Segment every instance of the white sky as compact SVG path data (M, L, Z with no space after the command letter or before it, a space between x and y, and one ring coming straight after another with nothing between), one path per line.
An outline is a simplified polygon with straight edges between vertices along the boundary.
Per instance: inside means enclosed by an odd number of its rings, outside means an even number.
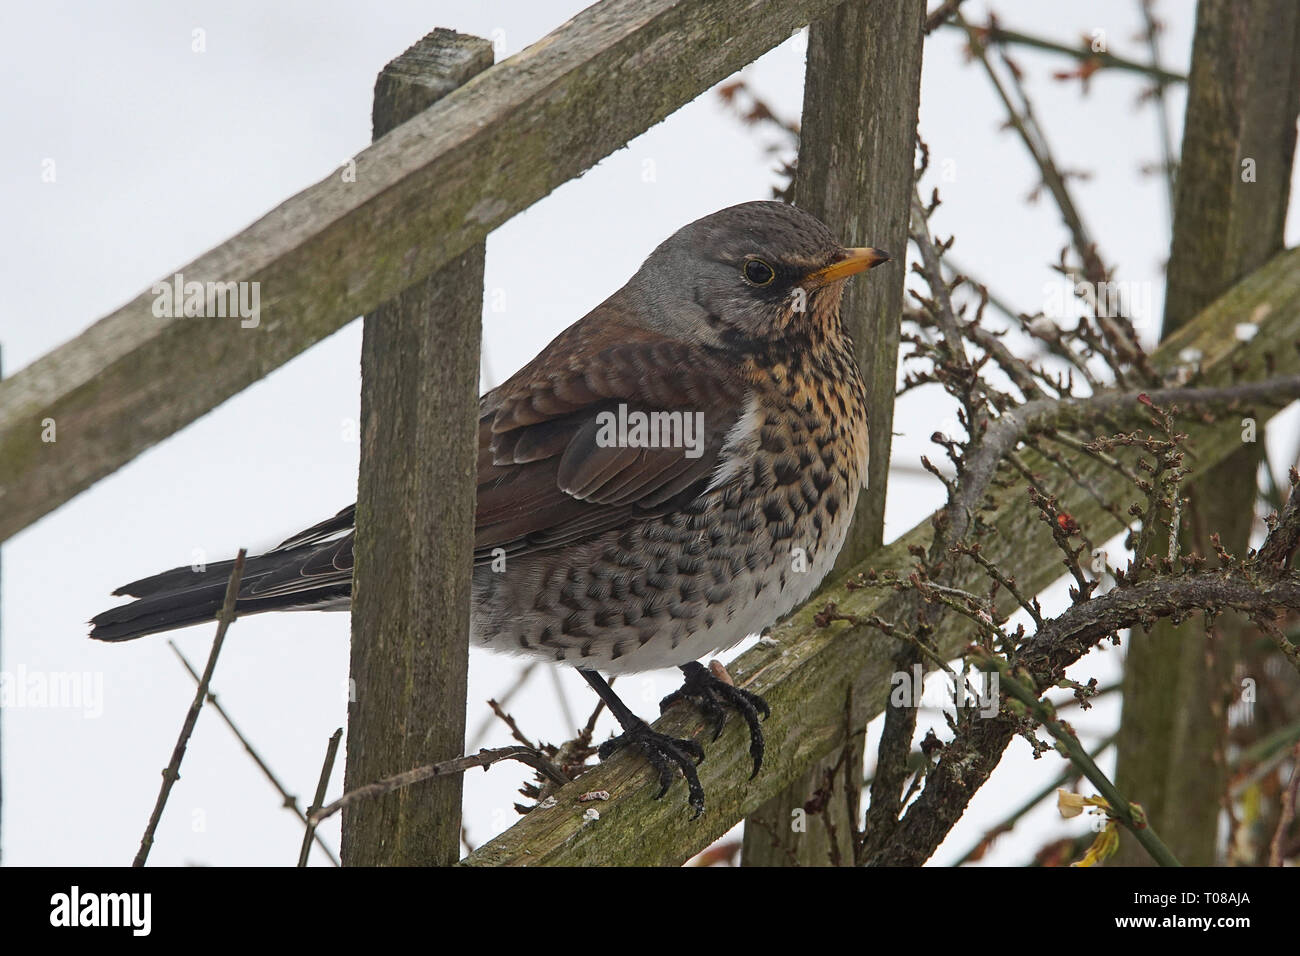
M0 321L5 370L11 374L342 164L369 143L373 79L383 65L436 25L487 36L512 55L584 7L582 0L466 2L188 2L46 3L9 11L0 38L0 104L8 134L0 162L0 262L6 290ZM190 560L197 548L213 559L273 543L355 499L360 328L356 321L3 545L0 668L13 674L88 672L103 686L102 714L66 707L18 707L3 713L3 862L17 864L126 865L135 851L193 688L161 637L113 647L87 641L85 620L111 603L114 586ZM775 160L762 149L769 136L744 129L710 92L493 233L488 242L487 285L484 342L494 384L624 282L654 245L684 223L729 204L769 196ZM943 30L926 45L920 125L936 163L952 160L935 229L959 237L952 257L1021 309L1036 310L1066 234L1051 203L1026 204L1035 173L977 66L965 64L956 32ZM1124 279L1152 282L1157 316L1167 238L1163 187L1137 168L1160 157L1153 110L1134 105L1144 81L1122 72L1097 75L1089 97L1049 76L1067 60L1023 50L1018 56L1060 164L1094 172L1074 189L1107 259ZM224 706L304 805L310 800L329 733L346 722L347 616L299 613L248 618L231 629L213 684ZM215 714L204 711L158 834L152 864L291 864L302 830ZM1005 25L1067 41L1102 28L1113 50L1142 58L1135 0L1064 4L1006 0L996 5ZM1020 741L934 860L953 861L990 825L1062 767L1054 755L1034 764ZM542 667L509 708L531 735L557 742L572 735L555 700L554 672L580 721L595 701L575 673ZM466 776L465 822L476 845L511 823L522 768L509 764ZM803 44L796 37L745 70L744 76L780 113L797 117L802 97ZM899 404L894 459L915 462L949 411L931 395ZM518 672L519 662L475 650L470 673L470 731ZM890 487L886 534L892 539L940 502L936 483L900 477ZM1075 831L1048 808L1037 811L986 859L1022 863L1047 836ZM1165 65L1184 70L1190 49L1193 3L1166 0ZM676 670L623 678L620 693L647 717L680 681ZM179 631L175 640L198 668L205 661L213 627ZM1074 721L1085 737L1114 724L1113 701ZM1113 680L1119 655L1112 651L1090 658L1079 673ZM508 732L496 723L482 745L505 744ZM193 29L206 30L206 53L191 52ZM44 160L55 160L56 183L40 181ZM1173 92L1170 112L1180 126L1183 96ZM1271 437L1298 430L1292 413ZM982 19L983 3L970 0L968 14ZM337 847L337 822L321 831ZM342 787L341 760L329 795Z

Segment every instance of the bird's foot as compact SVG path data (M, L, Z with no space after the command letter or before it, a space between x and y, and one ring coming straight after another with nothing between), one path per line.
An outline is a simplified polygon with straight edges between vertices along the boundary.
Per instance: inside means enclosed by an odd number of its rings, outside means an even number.
M597 752L600 759L605 760L617 751L632 745L639 747L657 773L661 787L654 799L662 798L675 778L674 767L680 770L688 785L688 801L694 812L691 819L699 818L704 808L704 791L695 766L705 758L703 748L693 740L670 737L655 731L644 721L638 718L621 734L602 743Z
M686 678L681 688L662 699L660 706L662 712L676 702L688 700L695 704L713 724L714 740L722 733L728 708L738 711L745 718L750 734L750 753L755 766L750 779L756 777L761 767L764 753L764 738L759 719L760 714L765 719L770 715L770 707L760 695L737 687L728 681L716 676L700 663L692 662L681 666Z

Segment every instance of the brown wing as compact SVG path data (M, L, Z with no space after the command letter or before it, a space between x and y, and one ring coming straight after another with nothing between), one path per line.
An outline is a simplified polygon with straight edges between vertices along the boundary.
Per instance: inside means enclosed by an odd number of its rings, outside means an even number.
M715 472L724 442L745 404L745 388L734 365L713 351L647 330L625 319L615 299L559 336L534 361L480 402L475 563L490 561L495 547L516 555L578 541L675 507L701 492ZM286 540L269 552L248 559L237 607L243 613L286 608L341 607L351 595L354 505ZM113 642L212 619L222 603L232 562L220 562L201 574L186 566L134 582L114 592L140 598L96 616L92 637ZM599 414L616 411L622 402L630 413L674 412L703 418L701 455L690 458L681 447L629 447L601 442Z
M744 386L733 367L713 353L625 322L613 303L605 303L596 322L584 320L562 333L530 364L482 400L480 417L475 552L476 563L490 562L494 548L515 555L571 543L669 509L702 491L715 471L722 445L744 406ZM699 457L689 457L682 447L634 447L609 443L605 412L617 419L620 404L633 421L636 413L675 412L701 424Z

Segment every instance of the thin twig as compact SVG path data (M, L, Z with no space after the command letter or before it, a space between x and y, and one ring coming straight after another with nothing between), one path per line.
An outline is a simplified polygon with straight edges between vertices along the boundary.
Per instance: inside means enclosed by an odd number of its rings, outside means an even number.
M1295 817L1298 791L1300 793L1300 743L1297 743L1292 752L1293 765L1290 783L1283 792L1280 818L1271 842L1269 865L1280 868L1283 864L1283 841Z
M1056 793L1057 789L1072 783L1082 776L1082 772L1076 765L1067 762L1065 769L1048 784L1033 795L997 824L987 829L979 841L958 859L953 863L955 867L981 858L996 838L1012 830L1017 822L1044 800ZM1106 738L1089 753L1094 759L1098 758L1115 743L1117 734L1112 734Z
M1300 742L1300 720L1280 728L1236 754L1229 764L1233 774L1229 782L1228 797L1233 800L1240 799L1244 792L1275 771L1280 763L1288 758L1290 748Z
M1175 157L1170 128L1167 99L1165 88L1169 81L1160 78L1160 52L1158 34L1161 28L1154 15L1153 0L1138 0L1138 6L1144 22L1144 33L1151 59L1151 63L1156 79L1153 94L1157 109L1157 121L1163 164L1162 177L1166 188L1167 208L1167 224L1171 233L1175 195Z
M1131 529L1131 522L1127 521L1114 503L1106 499L1093 482L1088 479L1068 460L1061 454L1036 439L1029 439L1026 443L1032 446L1046 459L1065 473L1075 485L1084 491L1109 515L1116 521L1122 530Z
M340 727L331 736L327 745L327 749L313 800L308 812L307 830L304 834L297 866L306 868L311 844L313 838L319 839L316 830L318 823L314 818L315 813L320 809L333 769L343 731Z
M512 737L522 745L532 750L539 749L523 732L511 714L504 711L500 704L495 699L491 699L487 702L495 716L505 723L510 730Z
M509 702L522 688L538 665L538 661L532 661L521 667L514 682L501 694L494 698L503 707L507 706ZM473 734L468 737L469 742L467 750L475 750L481 746L489 731L496 721L496 713L490 713L481 719Z
M1160 83L1168 84L1186 83L1187 76L1155 65L1133 60L1110 53L1094 52L1088 44L1074 47L1059 42L994 25L986 28L975 28L993 40L1061 54L1086 62L1095 61L1100 67L1121 70L1151 77ZM946 20L941 25L961 28L964 24L951 20Z
M1108 802L1111 815L1129 830L1155 861L1163 866L1177 866L1181 865L1151 827L1138 806L1126 800L1083 747L1075 734L1056 718L1049 704L1045 703L1035 692L1013 676L1011 667L1006 661L990 656L990 661L997 667L1001 680L1001 686L1028 708L1043 727L1058 741L1059 748L1080 770Z
M994 308L1009 320L1015 323L1020 323L1020 313L1011 306L1006 300L989 289L986 284L981 281L958 263L949 255L944 256L944 265L948 272L954 277L958 275L964 276L969 284L980 292Z
M218 657L230 624L235 619L235 608L245 564L246 550L241 548L234 560L222 608L218 617L218 627L205 669L175 745L169 764L163 771L163 782L132 866L143 867L153 844L155 832L173 785L179 777L179 768L208 690Z
M564 722L566 729L577 729L577 722L573 715L561 677L559 668L552 667L547 669L551 677L553 686Z
M1093 282L1105 280L1107 271L1096 251L1093 239L1066 185L1064 176L1056 165L1042 133L1030 115L1025 114L1025 101L1018 109L988 57L987 45L990 40L996 42L1010 38L1005 31L980 30L968 23L959 11L955 13L955 22L967 32L970 48L981 64L1007 112L1009 123L1020 137L1038 168L1043 185L1049 190L1071 235L1075 250L1084 262L1086 275Z
M1279 570L1287 568L1300 545L1300 471L1293 467L1289 473L1291 488L1288 498L1277 517L1270 516L1268 535L1259 550L1256 559L1260 564Z
M956 316L943 275L939 250L930 235L928 224L928 213L918 190L914 188L912 202L910 236L921 254L921 271L935 295L934 319L942 334L940 345L954 364L965 364L966 360L960 323Z
M1296 670L1300 674L1300 648L1291 642L1287 635L1271 621L1261 616L1256 616L1255 623L1264 633L1272 639L1277 648Z
M1017 674L1027 674L1037 688L1058 685L1066 669L1104 639L1114 638L1118 631L1139 624L1146 626L1160 617L1186 617L1191 610L1236 610L1248 615L1273 613L1280 608L1300 609L1300 574L1290 571L1272 578L1234 564L1220 569L1163 576L1139 583L1115 588L1101 596L1071 606L1059 616L1045 621L1044 627L1017 650ZM919 865L934 851L938 838L950 831L1000 760L1008 744L1025 728L1025 718L1008 707L992 718L973 722L944 747L939 762L929 772L926 786L896 828L864 861L873 865ZM989 654L995 668L1010 667L1006 661Z
M380 796L434 777L463 772L474 767L486 767L503 760L516 760L539 771L558 784L567 784L570 780L542 754L536 750L525 746L509 746L488 750L482 750L478 753L424 766L392 776L349 792L333 802L309 815L309 819L318 824L325 819L359 800Z
M944 0L941 4L932 11L927 13L923 31L928 35L940 26L945 24L951 16L965 0Z
M1044 622L1040 603L1036 597L1023 595L1017 587L1014 578L1007 575L996 565L984 557L979 546L975 545L957 545L953 551L970 557L983 568L986 574L1013 597L1017 603L1032 619L1036 627L1042 627Z
M1044 433L1044 437L1090 457L1109 468L1113 469L1130 483L1134 485L1138 484L1138 477L1127 465L1093 445L1065 432L1052 430ZM1121 519L1121 524L1129 524Z
M280 794L285 808L291 810L305 826L310 827L307 817L299 806L296 795L290 794L252 745L235 724L219 702L215 692L208 690L207 701L223 720L267 779ZM172 640L167 640L168 645L197 684L202 678ZM317 835L316 840L323 852L327 855L334 866L341 866L340 862L329 846Z

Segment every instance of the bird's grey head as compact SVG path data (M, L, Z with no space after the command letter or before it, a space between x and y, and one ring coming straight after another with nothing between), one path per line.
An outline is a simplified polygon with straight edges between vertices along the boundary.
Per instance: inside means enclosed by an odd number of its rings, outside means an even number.
M661 330L697 339L731 338L766 339L807 331L814 322L834 320L845 278L889 259L888 253L872 248L846 248L818 218L789 204L773 201L756 201L729 207L682 227L654 251L628 285L628 292L635 295Z

